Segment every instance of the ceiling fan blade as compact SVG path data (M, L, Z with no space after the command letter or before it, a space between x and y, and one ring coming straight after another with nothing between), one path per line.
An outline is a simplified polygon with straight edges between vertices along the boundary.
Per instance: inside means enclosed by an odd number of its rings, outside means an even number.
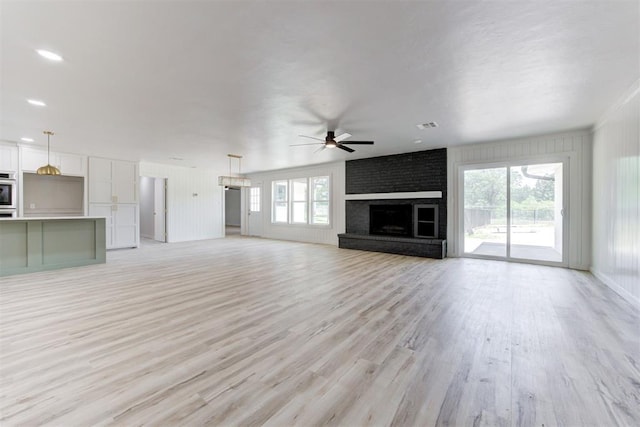
M373 145L374 143L374 141L347 141L349 142L344 142L340 144L350 144L367 145Z
M354 152L356 150L354 150L349 147L347 147L341 144L336 144L336 147L346 151L350 153Z
M288 146L300 146L317 145L324 145L324 142L320 142L316 143L312 143L296 144L292 144Z
M325 139L318 138L304 135L299 135L297 136L302 137L316 140L320 141L325 142Z
M315 151L314 150L314 154L324 150L326 147L327 146L323 144L320 148Z
M334 138L335 143L336 142L340 142L352 136L352 135L346 132Z

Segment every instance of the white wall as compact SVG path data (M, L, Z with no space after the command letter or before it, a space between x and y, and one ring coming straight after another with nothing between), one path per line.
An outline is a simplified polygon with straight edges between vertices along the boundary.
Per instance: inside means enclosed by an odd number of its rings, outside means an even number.
M140 175L167 179L167 242L174 242L215 238L220 238L224 236L222 205L223 187L218 186L217 181L219 175L225 175L225 173L219 173L209 170L197 169L144 162L140 162Z
M278 239L337 245L338 241L337 234L345 232L345 162L336 162L306 167L287 169L251 174L252 185L261 181L262 205L262 237ZM331 209L331 226L327 227L308 225L283 225L271 223L271 181L316 176L327 176L331 177L332 192Z
M569 169L569 189L568 212L569 216L568 267L585 270L590 268L591 244L591 133L585 130L517 139L474 144L448 148L448 219L447 236L448 256L460 256L462 251L458 238L462 232L459 226L459 207L458 192L459 178L458 170L462 165L491 164L503 162L537 160L546 161L557 156L567 158Z
M153 239L154 237L154 214L153 216L154 208L154 185L155 179L149 177L141 176L139 181L140 189L140 233L142 237Z
M640 93L640 79L624 95L595 127L593 153L594 162L593 185L594 190L593 203L593 259L592 272L606 284L635 305L640 306Z
M225 193L225 225L240 226L241 224L241 193L240 189L233 188L229 188Z
M38 175L33 173L24 173L22 181L24 206L23 213L24 217L45 216L82 216L84 212L84 197L85 181L84 177L68 176L63 175L55 176Z

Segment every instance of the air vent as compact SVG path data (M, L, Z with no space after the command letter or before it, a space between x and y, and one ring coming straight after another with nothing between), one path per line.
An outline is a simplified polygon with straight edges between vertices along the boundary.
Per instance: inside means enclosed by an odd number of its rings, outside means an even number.
M430 128L434 128L438 127L438 124L435 122L429 122L425 123L416 125L417 127L418 128L422 130Z

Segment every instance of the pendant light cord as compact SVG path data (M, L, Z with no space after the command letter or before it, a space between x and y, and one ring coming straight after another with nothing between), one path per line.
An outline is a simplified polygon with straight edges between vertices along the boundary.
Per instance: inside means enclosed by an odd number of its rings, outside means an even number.
M48 155L47 164L50 165L50 136L54 134L52 131L44 131L43 133L47 135L48 149Z

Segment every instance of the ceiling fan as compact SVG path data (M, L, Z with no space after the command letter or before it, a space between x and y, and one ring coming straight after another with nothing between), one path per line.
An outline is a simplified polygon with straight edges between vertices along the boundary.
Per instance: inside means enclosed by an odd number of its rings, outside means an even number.
M290 146L318 145L321 144L322 146L318 151L322 150L326 148L339 148L346 151L350 153L354 152L355 150L344 145L350 144L355 145L373 145L375 141L356 141L342 142L346 139L352 136L352 135L348 133L344 133L336 137L334 131L328 131L326 136L324 140L314 137L303 135L298 135L302 137L316 140L321 142L303 144L294 144Z

